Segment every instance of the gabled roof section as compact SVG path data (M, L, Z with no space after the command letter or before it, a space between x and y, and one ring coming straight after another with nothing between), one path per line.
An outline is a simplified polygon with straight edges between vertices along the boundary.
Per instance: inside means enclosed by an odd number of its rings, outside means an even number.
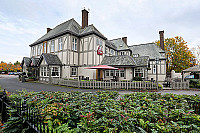
M85 29L81 29L80 37L81 36L85 36L90 34L93 33L101 37L106 40L107 39L96 27L92 24L93 25L88 25L90 26L83 28Z
M162 56L161 53L165 53L165 51L164 51L158 46L154 43L149 43L145 44L142 44L129 46L129 47L132 51L132 54L138 54L140 56L149 56L150 59L154 59L157 58L161 59L165 59L166 58Z
M113 44L115 43L110 42L112 41L106 40L105 43L106 46L113 49L117 50L117 47Z
M31 62L31 58L27 57L23 57L23 59L21 63L21 67L23 67L24 63L26 67L29 67Z
M129 50L129 49L128 45L124 43L124 42L121 38L117 38L119 39L114 39L109 41L111 42L116 46L117 50Z
M132 57L127 55L120 55L116 56L105 56L102 61L101 64L104 65L119 66L136 66L136 63Z
M58 57L59 56L47 53L43 53L40 57L40 58L38 62L38 67L40 65L43 59L45 59L46 63L49 65L62 65L62 63Z
M83 28L85 29L81 29L81 27L73 18L65 22L58 25L43 36L36 41L30 45L28 46L33 46L43 42L46 41L47 41L54 38L62 35L68 33L72 34L78 37L86 36L87 35L91 34L95 34L106 40L107 38L102 34L97 29L94 25L88 25L90 26Z
M80 35L79 34L81 27L73 18L65 22L58 25L50 31L36 41L32 44L29 46L37 45L35 44L42 43L44 41L46 41L50 39L54 38L60 35L67 33L67 32L72 33L76 35Z

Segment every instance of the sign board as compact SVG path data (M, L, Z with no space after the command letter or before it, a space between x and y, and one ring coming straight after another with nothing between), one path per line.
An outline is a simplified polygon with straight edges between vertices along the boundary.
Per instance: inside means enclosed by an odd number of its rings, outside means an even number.
M103 55L103 53L102 46L99 46L97 50L97 54L99 55Z

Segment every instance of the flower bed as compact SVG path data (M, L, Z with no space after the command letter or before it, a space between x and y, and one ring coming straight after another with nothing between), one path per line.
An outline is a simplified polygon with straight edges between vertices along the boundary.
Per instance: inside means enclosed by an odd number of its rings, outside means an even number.
M66 92L29 92L23 91L18 94L13 94L8 97L13 101L20 101L26 96L28 105L33 107L39 111L40 117L42 117L45 123L47 123L50 130L55 129L59 132L114 132L157 132L200 132L200 115L195 114L200 110L193 110L192 103L200 101L200 95L192 96L169 94L163 95L156 93L142 93L138 92L131 94L123 95L119 100L117 92L109 91L99 91L95 93Z

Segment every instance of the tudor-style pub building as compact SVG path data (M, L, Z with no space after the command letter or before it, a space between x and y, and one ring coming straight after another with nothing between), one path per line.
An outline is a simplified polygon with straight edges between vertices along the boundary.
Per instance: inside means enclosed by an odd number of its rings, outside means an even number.
M47 27L47 33L33 43L29 45L31 48L30 57L24 57L21 64L23 71L27 73L28 71L33 70L31 72L41 81L50 82L51 78L68 78L75 79L89 77L89 79L97 79L97 71L94 69L84 69L87 67L98 65L107 65L119 68L119 70L109 70L101 71L101 77L106 80L113 78L113 76L118 76L120 80L132 80L136 77L140 77L146 80L150 80L156 77L156 70L160 81L165 80L166 70L166 62L164 48L164 31L160 31L161 43L161 47L159 47L153 43L144 44L128 46L127 43L127 37L118 38L118 39L109 40L92 24L88 26L88 11L84 9L82 12L82 26L79 25L73 18L65 22L58 25L52 29ZM158 58L159 62L155 68L155 59Z

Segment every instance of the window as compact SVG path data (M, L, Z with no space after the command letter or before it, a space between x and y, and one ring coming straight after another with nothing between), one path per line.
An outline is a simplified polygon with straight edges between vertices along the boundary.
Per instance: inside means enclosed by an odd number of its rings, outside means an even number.
M40 55L41 53L41 47L42 46L38 45L37 50L37 55Z
M44 42L43 45L43 53L47 53L47 42Z
M101 43L103 43L101 39L97 38L96 39L96 44L98 45L102 45L100 46L104 45Z
M122 52L121 51L121 55L124 55L126 53Z
M135 77L143 77L144 76L143 72L143 68L136 68L135 71Z
M111 49L111 55L114 55L114 51L115 50Z
M133 54L133 57L139 57L139 54Z
M156 65L153 65L153 74L156 74Z
M53 39L51 42L51 52L54 52L55 50L55 41Z
M120 77L124 77L125 75L125 71L124 70L120 70Z
M59 77L59 73L60 73L59 67L52 67L51 71L52 69L51 76L54 77Z
M109 54L108 53L108 50L109 49L105 48L105 55Z
M106 70L105 73L106 77L109 77L109 70Z
M77 76L77 67L71 67L71 76Z
M115 73L116 76L119 77L119 70L116 70Z
M39 74L43 77L45 77L49 76L49 71L47 67L41 67L40 71L41 73Z
M63 48L63 38L59 38L58 40L59 50L62 50Z
M75 38L73 38L72 43L72 49L73 51L77 51L77 39Z
M35 47L33 47L33 56L35 56Z
M110 76L114 76L114 70L110 70Z

